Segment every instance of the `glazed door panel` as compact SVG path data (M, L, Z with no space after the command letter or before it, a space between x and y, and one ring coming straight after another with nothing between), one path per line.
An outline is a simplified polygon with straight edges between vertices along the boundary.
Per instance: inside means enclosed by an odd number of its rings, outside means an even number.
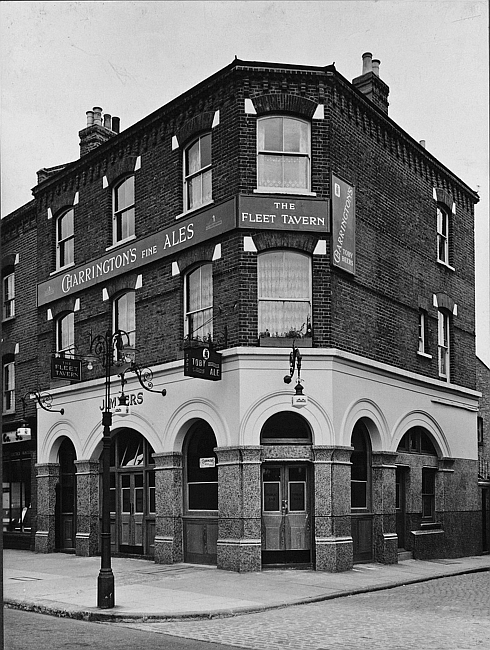
M144 477L143 472L136 472L132 473L125 473L120 475L120 530L119 545L127 548L120 548L124 551L139 553L143 553L143 545L144 535L143 531L144 523Z

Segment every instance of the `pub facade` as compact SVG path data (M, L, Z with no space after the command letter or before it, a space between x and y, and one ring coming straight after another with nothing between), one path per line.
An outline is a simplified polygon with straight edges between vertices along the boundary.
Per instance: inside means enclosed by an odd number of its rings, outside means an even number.
M452 557L479 553L481 536L469 533L481 524L477 474L474 284L473 219L477 194L388 117L388 87L379 77L379 63L366 52L361 75L349 83L333 66L313 67L235 60L223 69L121 133L119 121L97 107L87 112L87 126L80 131L80 160L40 172L34 192L37 212L37 341L39 386L51 394L53 409L37 408L37 523L34 546L38 552L66 551L88 556L100 552L102 414L112 411L110 467L111 552L153 558L157 563L203 563L234 571L256 571L265 566L294 566L341 572L362 561L393 563L405 552L416 558ZM88 361L96 335L122 332L107 375L100 361Z

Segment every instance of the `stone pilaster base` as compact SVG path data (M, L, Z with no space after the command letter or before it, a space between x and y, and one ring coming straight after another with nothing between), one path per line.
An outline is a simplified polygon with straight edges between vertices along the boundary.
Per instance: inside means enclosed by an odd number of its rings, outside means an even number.
M50 531L37 531L35 535L35 552L40 553L52 553L55 549L55 545L54 528Z
M79 460L74 462L77 468L77 514L76 553L79 556L95 556L99 551L99 462L91 460Z
M375 555L376 561L385 564L394 564L398 562L398 538L396 533L384 533L375 536Z
M261 571L261 539L254 540L248 539L236 540L218 539L217 546L217 567L221 569L238 572L244 572Z
M47 553L54 552L56 548L56 486L59 482L59 464L54 463L36 465L37 475L37 502L38 506L37 521L37 531L35 537L35 551L41 553Z
M182 534L175 533L175 536L156 536L154 543L154 560L156 563L167 564L171 564L181 562L183 561L182 543L181 542Z
M316 571L340 572L352 569L353 563L353 541L351 537L332 537L330 538L316 538L315 542L316 560Z

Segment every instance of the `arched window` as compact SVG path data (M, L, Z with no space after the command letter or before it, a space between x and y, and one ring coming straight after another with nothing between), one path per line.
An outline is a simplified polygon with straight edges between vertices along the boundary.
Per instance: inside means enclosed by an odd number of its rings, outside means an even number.
M135 191L134 176L130 176L114 187L113 198L113 242L114 244L132 237L135 233Z
M354 449L351 455L351 506L352 510L369 510L370 506L370 491L371 475L370 471L371 459L371 449L369 439L369 434L365 425L359 420L354 428L351 440L351 445Z
M59 216L56 223L56 266L58 270L70 264L74 264L74 212L73 208L68 210Z
M129 291L121 294L114 300L114 331L121 330L125 331L129 336L129 345L135 347L136 340L135 337L136 332L135 309L135 291ZM124 340L122 344L127 345L128 341Z
M294 193L310 191L310 124L300 119L284 116L272 116L258 119L257 146L257 186L259 190L268 191L281 191Z
M211 263L201 265L186 275L185 290L185 335L190 339L194 338L205 339L213 336L213 288L212 267Z
M264 424L261 431L261 444L311 444L311 430L306 420L300 415L294 412L284 411L275 414L268 419Z
M186 462L187 496L186 508L188 512L195 511L218 511L218 477L217 458L214 450L217 445L215 436L210 426L204 422L200 422L190 434L187 445Z
M57 353L67 357L74 352L74 312L67 312L56 319L56 351Z
M311 307L312 285L311 258L305 254L289 250L275 250L259 254L257 260L258 268L258 321L260 337L274 337L297 336L299 332L303 335L311 333Z
M429 434L423 427L417 426L411 428L405 433L400 442L397 449L398 452L408 453L412 453L437 456L437 452Z
M195 140L185 149L184 156L184 174L185 196L185 210L188 211L211 202L212 198L212 180L211 157L211 133L206 133Z

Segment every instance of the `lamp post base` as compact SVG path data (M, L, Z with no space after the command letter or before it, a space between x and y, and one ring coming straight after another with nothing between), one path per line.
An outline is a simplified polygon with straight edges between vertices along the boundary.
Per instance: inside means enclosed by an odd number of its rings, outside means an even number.
M98 608L105 609L113 608L115 603L114 577L112 569L101 569L98 576Z

